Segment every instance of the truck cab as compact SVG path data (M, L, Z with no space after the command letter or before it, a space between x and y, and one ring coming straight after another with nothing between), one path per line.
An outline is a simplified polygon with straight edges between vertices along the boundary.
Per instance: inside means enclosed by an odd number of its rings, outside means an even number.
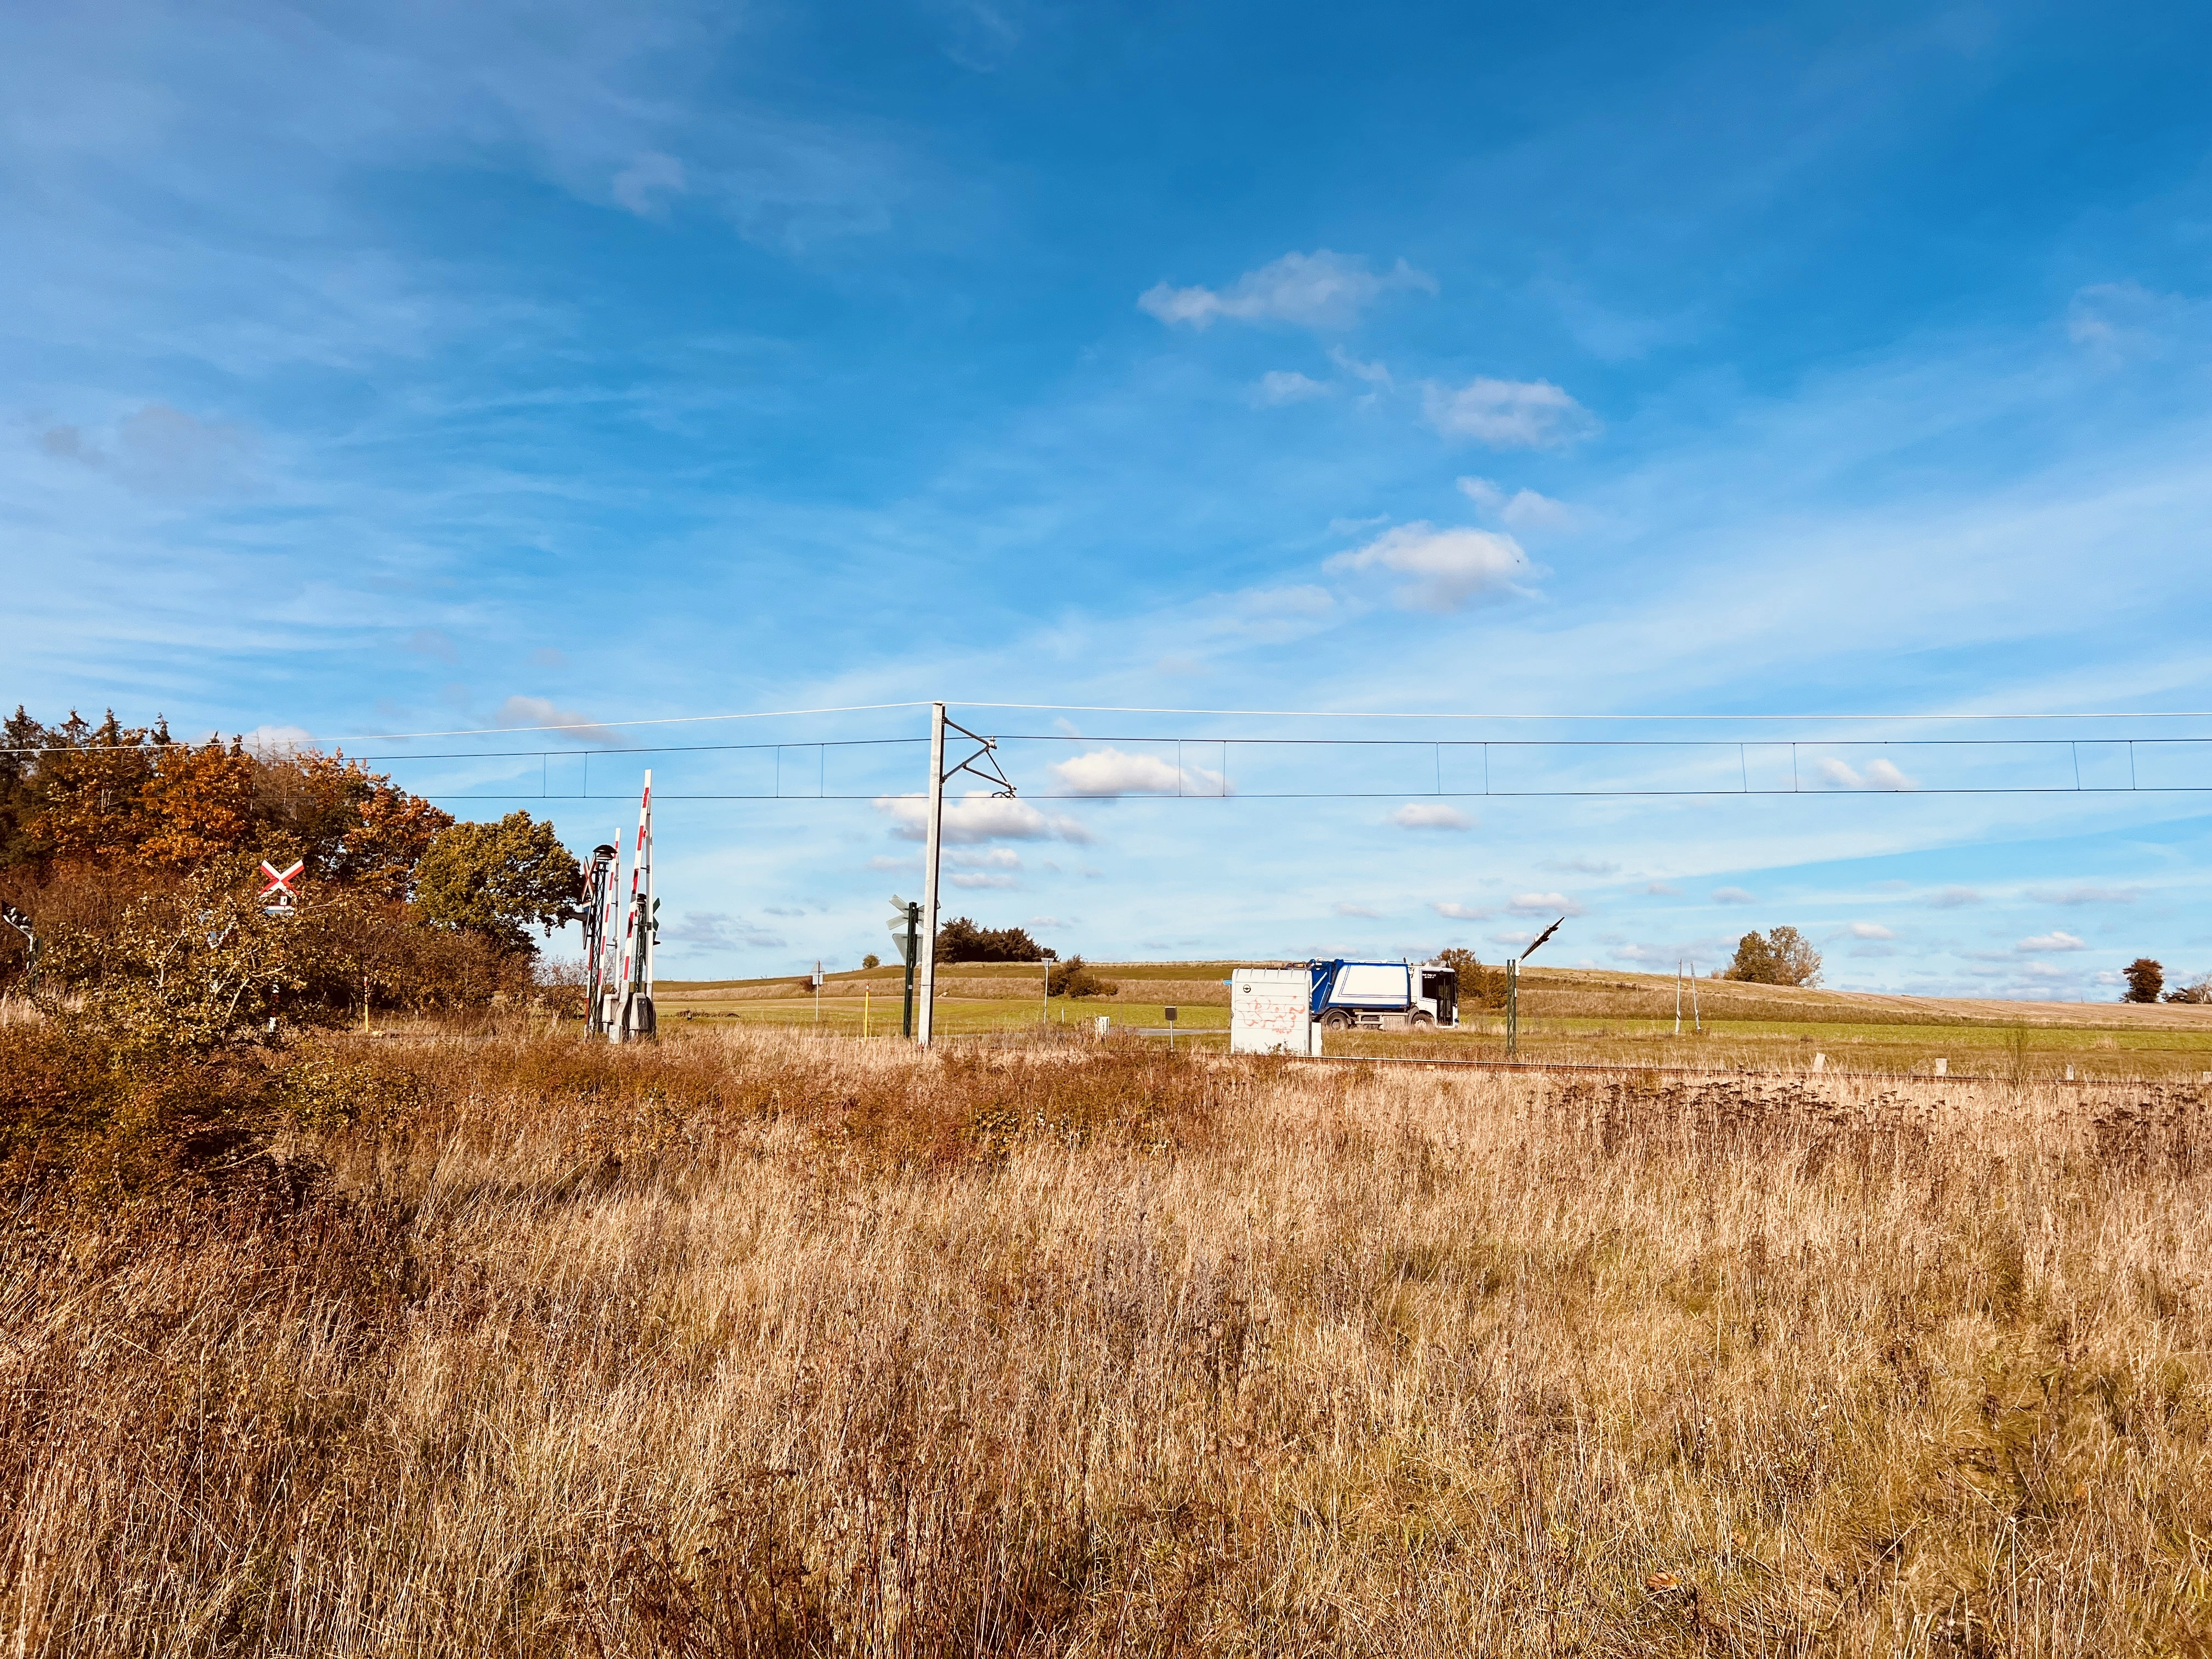
M1443 963L1376 963L1336 960L1308 963L1312 974L1311 1013L1314 1022L1328 1029L1422 1030L1457 1027L1457 979L1455 970Z

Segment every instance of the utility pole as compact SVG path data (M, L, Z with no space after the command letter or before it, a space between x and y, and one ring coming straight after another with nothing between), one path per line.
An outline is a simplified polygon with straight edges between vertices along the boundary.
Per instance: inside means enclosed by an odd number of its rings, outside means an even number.
M934 955L939 919L939 896L944 799L946 705L940 702L932 703L929 792L926 830L922 929L916 948L921 951L919 1018L915 1039L924 1048L931 1044L933 1030Z
M917 1042L927 1047L933 1035L935 947L939 927L939 873L944 827L945 783L962 771L997 787L991 792L995 799L1014 799L1017 792L995 757L997 739L974 732L948 719L945 702L932 703L931 771L925 849L925 887L921 931L915 947L921 952L921 1006ZM979 745L975 750L948 769L945 763L946 732L953 732Z

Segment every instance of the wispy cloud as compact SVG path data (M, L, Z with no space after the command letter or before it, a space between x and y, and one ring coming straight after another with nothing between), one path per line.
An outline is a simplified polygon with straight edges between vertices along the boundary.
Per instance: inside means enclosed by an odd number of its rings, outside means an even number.
M1712 902L1719 904L1735 905L1754 902L1754 896L1747 890L1737 886L1722 886L1712 890L1711 896Z
M1908 776L1887 759L1878 757L1857 769L1837 757L1821 757L1816 763L1816 775L1834 787L1849 790L1909 792L1919 787L1917 781Z
M720 951L780 948L787 944L783 937L730 913L691 911L661 929L660 939L671 944L702 950Z
M1389 815L1389 822L1403 830L1463 831L1475 827L1475 820L1462 811L1445 803L1410 803L1400 807Z
M1254 401L1264 407L1304 401L1328 395L1333 388L1299 372L1278 370L1264 374L1254 389Z
M2048 954L2081 951L2089 948L2084 940L2063 931L2055 931L2049 933L2021 939L2013 948L2020 954Z
M1506 908L1515 915L1532 916L1545 915L1578 917L1588 914L1583 906L1560 892L1535 892L1516 895Z
M2040 888L2029 890L2029 896L2039 902L2069 906L2131 904L2138 897L2137 889L2079 884L2057 889Z
M1324 567L1333 573L1349 574L1377 570L1412 578L1395 590L1395 600L1402 608L1434 612L1456 611L1480 597L1528 594L1523 583L1536 573L1524 550L1510 535L1469 528L1438 528L1425 520L1395 527L1359 549L1331 557Z
M1467 921L1486 921L1492 918L1496 914L1495 908L1468 906L1455 902L1431 901L1430 908L1441 916L1450 920Z
M1367 307L1394 289L1436 293L1436 281L1401 259L1389 270L1377 274L1363 258L1320 249L1311 253L1292 252L1245 275L1223 291L1200 286L1176 288L1164 281L1139 296L1139 307L1164 323L1205 329L1217 320L1285 323L1322 331L1351 327Z
M1523 487L1510 493L1493 481L1481 477L1462 477L1456 481L1459 489L1480 508L1515 529L1563 531L1575 527L1581 515L1565 503Z
M560 740L605 744L620 741L615 730L599 725L580 709L560 707L546 697L518 694L507 697L499 707L492 723L504 729L544 732Z
M1952 885L1944 887L1928 896L1923 902L1934 908L1956 908L1978 904L1983 902L1983 896L1972 888L1959 885Z
M1334 908L1334 914L1342 917L1374 920L1380 920L1381 912L1372 908L1350 902L1338 902Z
M1424 388L1424 409L1429 422L1444 435L1469 437L1494 448L1554 449L1565 447L1590 436L1600 428L1595 417L1562 388L1548 381L1522 382L1480 376L1456 389L1431 383Z
M1850 923L1847 931L1851 937L1863 940L1890 941L1896 938L1894 932L1883 925L1864 921Z

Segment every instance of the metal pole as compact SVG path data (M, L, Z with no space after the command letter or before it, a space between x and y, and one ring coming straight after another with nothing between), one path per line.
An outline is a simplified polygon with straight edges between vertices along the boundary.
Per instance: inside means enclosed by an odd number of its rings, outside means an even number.
M1518 1014L1517 1006L1518 958L1509 958L1507 964L1506 1012L1507 1042L1507 1058L1511 1059L1517 1056Z
M922 951L917 1042L928 1047L933 1036L934 945L938 929L939 874L944 800L946 705L940 702L932 703L929 787L925 852L925 890L921 904L924 915L917 947Z
M915 1000L916 966L916 942L920 907L918 903L910 902L906 908L907 917L903 1005L901 1032L902 1038L910 1039L914 1036Z
M1680 1019L1682 995L1682 963L1678 959L1674 1029L1673 1035L1678 1038L1680 1035Z
M1041 1008L1041 1024L1049 1025L1050 974L1054 960L1048 957L1041 957L1043 979Z

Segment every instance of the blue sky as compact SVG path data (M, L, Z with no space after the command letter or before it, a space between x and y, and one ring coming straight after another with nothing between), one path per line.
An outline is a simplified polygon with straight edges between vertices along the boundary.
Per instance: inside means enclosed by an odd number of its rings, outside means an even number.
M1077 739L1008 747L1033 807L969 823L950 905L1097 956L1419 951L1463 942L1492 959L1564 908L1555 961L1709 966L1747 927L1799 926L1845 987L2100 998L2135 954L2212 969L2205 796L1945 794L1947 783L2057 775L2057 751L1848 748L1911 736L2050 737L2036 726L1435 723L1418 738L1804 738L1799 798L1425 799L1412 752L1315 749L1291 767L1301 788L1381 791L1346 799L1269 799L1239 759L1226 799L1145 799L1174 737L1408 735L1406 725L986 710L983 702L1544 715L2211 709L2203 557L2212 519L2212 107L2201 94L2212 21L2200 8L1635 8L1089 9L918 3L841 9L14 7L0 16L0 550L10 597L9 696L54 719L73 705L226 731L337 737L946 699L977 729ZM848 801L668 801L660 815L669 973L769 972L878 949L883 898L915 884L895 792L921 787L911 747L832 750ZM580 760L426 760L455 750L592 747L574 735L365 744L404 781L501 810ZM1518 750L1531 781L1703 779L1725 752ZM647 728L668 744L913 736L916 713ZM2094 781L2126 737L2212 735L2212 722L2068 725ZM756 756L656 757L668 793L726 793ZM548 802L580 849L629 815L617 801ZM2175 747L2139 757L2166 781L2212 783L2212 766ZM633 787L643 756L596 757L592 790Z

